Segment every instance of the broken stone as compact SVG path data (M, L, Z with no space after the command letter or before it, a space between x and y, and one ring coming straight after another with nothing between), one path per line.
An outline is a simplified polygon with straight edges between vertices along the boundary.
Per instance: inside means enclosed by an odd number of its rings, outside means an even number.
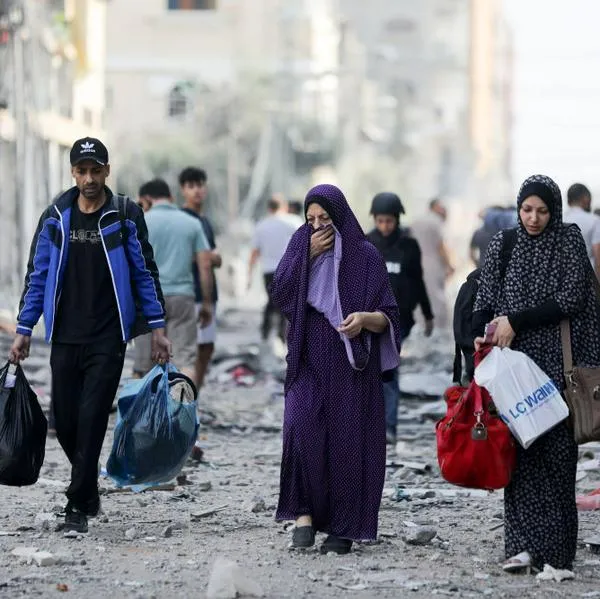
M11 553L11 555L24 559L27 561L33 560L33 556L38 550L36 547L24 546L22 547L18 547L14 549Z
M169 525L163 529L162 534L163 538L171 538L173 535L174 528L173 525Z
M46 551L40 551L35 547L16 547L10 554L21 559L28 564L36 563L39 566L48 566L56 564L58 561L54 555Z
M42 530L51 530L54 528L56 521L56 516L52 513L42 513L44 512L38 514L35 518L34 523L35 527Z
M427 545L437 536L437 530L431 527L418 527L414 528L410 528L403 537L403 540L410 545L422 546Z
M258 513L263 512L267 510L266 502L263 498L259 496L255 496L251 501L247 503L247 508L253 513Z
M207 492L211 490L212 490L212 483L209 481L205 481L197 484L197 487L199 491L203 492Z
M34 553L33 558L34 563L39 566L42 567L50 566L59 563L57 559L52 553L45 551Z
M132 540L136 539L138 535L137 531L135 527L133 527L125 531L125 537L130 540Z
M239 596L264 597L264 593L261 587L254 581L247 577L237 563L223 558L218 558L215 563L211 572L207 592L207 599L235 599Z

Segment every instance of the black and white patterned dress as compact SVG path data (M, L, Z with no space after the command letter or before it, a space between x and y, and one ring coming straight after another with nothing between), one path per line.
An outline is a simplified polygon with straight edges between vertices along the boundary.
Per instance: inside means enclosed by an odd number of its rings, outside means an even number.
M516 243L506 270L504 281L500 278L500 259L503 232L496 235L489 244L474 310L496 316L513 314L537 308L552 298L571 321L574 364L582 366L600 366L600 330L598 310L591 278L591 268L584 241L578 228L574 226L565 227L562 222L562 199L558 186L548 177L535 175L524 182L519 195L518 207L530 194L523 195L523 189L530 183L545 185L553 202L550 207L551 218L545 230L539 236L530 236L520 223ZM529 551L537 568L549 564L556 568L572 568L576 551L578 519L575 497L575 480L577 461L577 447L567 424L563 423L538 440L527 451L518 446L517 466L511 484L505 489L505 547L507 559L523 551ZM519 330L511 347L528 355L551 377L559 390L564 388L563 365L559 323Z

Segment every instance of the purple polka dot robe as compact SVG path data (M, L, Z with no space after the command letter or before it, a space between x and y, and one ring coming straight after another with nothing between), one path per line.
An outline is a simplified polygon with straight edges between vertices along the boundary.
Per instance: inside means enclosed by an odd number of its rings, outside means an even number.
M302 515L311 515L316 530L351 540L374 540L377 536L378 515L385 476L385 420L381 371L397 366L400 347L398 310L384 263L378 251L367 239L341 191L332 185L319 185L308 193L305 204L318 203L331 217L342 251L334 269L315 269L310 259L311 226L305 223L293 236L275 274L270 292L273 301L289 321L283 443L278 520L293 520ZM308 296L326 298L323 287L324 272L333 300L324 304L339 306L341 319L355 312L382 312L388 320L389 327L381 335L365 331L352 340L343 339L325 314L309 304ZM319 276L319 288L317 294L311 287L311 277Z

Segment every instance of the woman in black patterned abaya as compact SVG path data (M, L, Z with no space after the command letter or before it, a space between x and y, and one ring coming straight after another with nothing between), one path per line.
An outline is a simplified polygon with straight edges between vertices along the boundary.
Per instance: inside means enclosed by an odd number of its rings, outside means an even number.
M555 182L547 177L535 174L524 182L518 194L519 221L516 243L502 281L499 268L503 232L498 233L489 244L474 310L474 320L481 335L485 324L495 318L497 325L493 343L501 347L509 347L529 355L552 379L559 390L565 388L559 322L566 317L571 322L574 363L579 366L600 366L600 348L599 313L592 284L593 274L582 235L577 225L563 225L561 193ZM575 499L575 482L578 449L566 421L548 432L526 450L518 446L517 466L510 484L505 490L505 571L512 572L542 568L546 563L557 569L572 569L577 543L578 517Z

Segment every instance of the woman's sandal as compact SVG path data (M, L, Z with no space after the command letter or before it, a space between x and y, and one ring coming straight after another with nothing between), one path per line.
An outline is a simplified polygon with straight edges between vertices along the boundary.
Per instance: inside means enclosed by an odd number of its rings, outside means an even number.
M345 555L350 553L352 546L353 542L348 539L344 539L333 535L329 535L320 547L320 551L322 554L335 553L339 555Z
M506 561L502 567L505 572L513 574L530 574L538 571L533 565L531 555L526 551L524 551Z
M292 547L300 549L312 547L315 543L315 533L314 528L310 525L304 526L297 527L293 530L292 543Z

